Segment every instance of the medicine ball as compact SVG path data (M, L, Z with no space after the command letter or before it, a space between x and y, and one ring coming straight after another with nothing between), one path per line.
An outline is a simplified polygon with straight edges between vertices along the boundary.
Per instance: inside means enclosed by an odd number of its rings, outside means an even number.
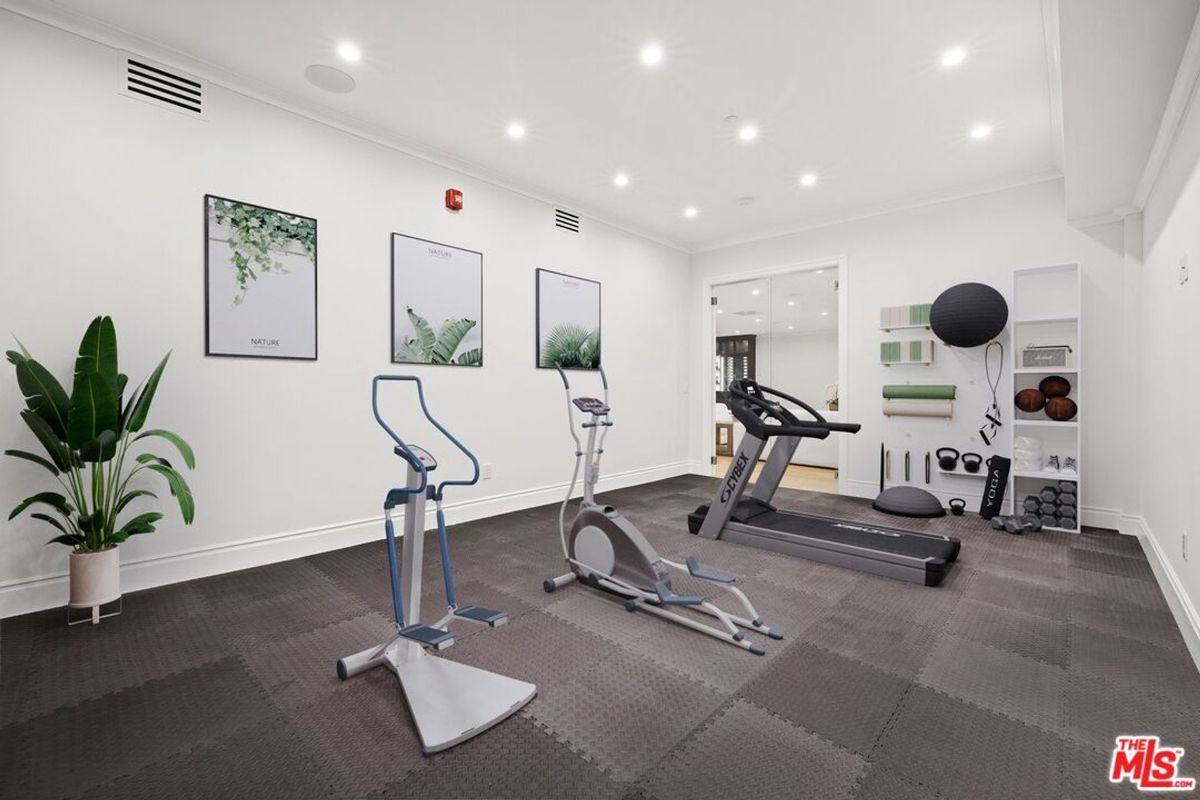
M1045 413L1052 419L1058 421L1068 421L1074 418L1078 412L1077 404L1069 398L1065 397L1051 397L1046 401L1045 408Z
M1062 376L1055 375L1045 378L1040 382L1039 387L1040 391L1048 398L1065 397L1070 394L1071 388L1070 382Z
M930 325L934 333L946 344L957 347L974 347L988 343L1003 330L1008 321L1008 308L1003 296L995 289L982 283L962 283L954 286L942 292L933 303L930 313Z
M1027 388L1018 392L1015 397L1015 405L1020 411L1031 413L1039 411L1046 405L1047 398L1040 389Z

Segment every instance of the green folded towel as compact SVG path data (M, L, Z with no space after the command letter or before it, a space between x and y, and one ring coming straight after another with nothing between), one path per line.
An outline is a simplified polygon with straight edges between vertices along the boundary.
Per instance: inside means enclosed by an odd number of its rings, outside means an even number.
M930 399L953 400L956 395L956 385L884 385L882 389L882 397L888 399Z

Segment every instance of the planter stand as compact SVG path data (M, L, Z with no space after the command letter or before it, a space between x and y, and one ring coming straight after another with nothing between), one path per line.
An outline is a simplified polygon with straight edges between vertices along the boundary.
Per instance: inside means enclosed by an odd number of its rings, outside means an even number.
M71 626L90 621L93 624L98 624L100 620L119 615L123 609L123 597L119 597L114 601L94 606L78 605L68 602L67 609L67 624ZM91 609L89 614L73 619L72 610L80 608Z

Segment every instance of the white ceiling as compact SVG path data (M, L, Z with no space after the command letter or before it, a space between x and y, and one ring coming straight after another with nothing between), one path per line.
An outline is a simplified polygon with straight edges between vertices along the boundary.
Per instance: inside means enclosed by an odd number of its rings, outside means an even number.
M1059 6L1067 217L1074 222L1105 221L1119 209L1130 210L1145 199L1137 197L1139 187L1200 6L1200 0L1059 0Z
M25 0L24 5L55 7L171 49L181 69L199 60L213 74L230 76L288 102L382 132L407 148L448 157L479 173L693 250L915 203L1017 183L1056 173L1041 0L759 0L607 0L595 4L546 0L457 0L443 3L384 0L60 0ZM316 62L342 67L353 75L359 88L348 96L324 93L305 81L304 68ZM746 146L724 120L730 114L760 126L761 138ZM663 44L666 60L653 71L640 65L639 48L651 39ZM338 40L358 42L365 56L358 65L343 65L333 53ZM956 70L940 69L939 54L950 45L966 46L969 58ZM982 143L966 134L978 121L992 122L996 133ZM526 123L528 138L515 144L504 133L512 119ZM796 177L808 169L820 173L820 184L806 191ZM623 191L611 185L618 170L633 179ZM681 216L687 204L700 209L694 221Z
M835 267L825 269L794 272L765 278L722 285L714 288L717 304L715 314L715 331L718 336L743 334L768 335L809 335L819 333L836 333L838 317L837 287L839 270Z

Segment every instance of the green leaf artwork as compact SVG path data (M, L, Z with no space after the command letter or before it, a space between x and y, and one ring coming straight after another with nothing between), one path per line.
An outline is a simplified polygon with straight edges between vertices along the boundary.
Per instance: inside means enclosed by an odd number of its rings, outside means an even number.
M235 271L236 292L231 302L235 307L243 304L252 280L256 281L261 274L287 274L287 269L278 257L288 252L303 253L314 265L316 257L316 224L314 220L239 202L209 197L209 218L217 224L229 226L228 244L232 252L231 263Z
M542 354L540 367L560 366L565 369L592 369L599 366L601 356L600 333L598 328L588 329L581 325L573 323L559 323L549 331L543 341L541 350Z
M405 310L417 336L404 338L397 342L393 356L394 362L446 364L477 366L482 365L482 352L480 348L473 348L455 356L456 352L467 335L477 324L476 320L462 319L445 320L437 334L428 322L410 307Z

